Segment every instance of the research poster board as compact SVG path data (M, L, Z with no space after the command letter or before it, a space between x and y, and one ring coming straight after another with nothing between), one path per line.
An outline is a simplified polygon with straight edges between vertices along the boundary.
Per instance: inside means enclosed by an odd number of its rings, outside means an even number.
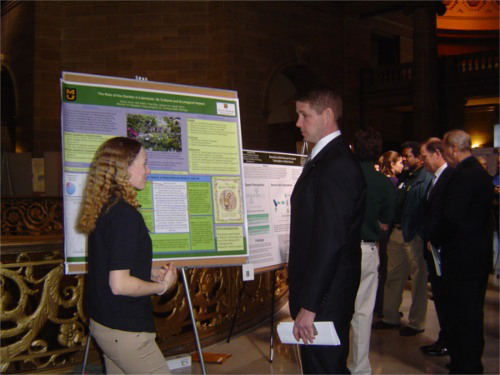
M247 262L248 252L245 202L244 197L241 131L237 93L230 91L136 80L63 72L61 80L62 105L61 114L63 154L64 224L66 273L85 273L87 256L86 236L78 232L75 227L80 208L89 167L98 146L111 137L122 136L138 140L145 147L151 172L146 188L138 193L137 198L153 243L153 262L159 265L171 260L178 266L238 265Z
M260 151L243 150L246 200L248 229L249 257L249 262L253 265L255 272L262 272L278 268L288 262L291 206L290 199L293 188L301 173L306 159L305 155L290 154Z

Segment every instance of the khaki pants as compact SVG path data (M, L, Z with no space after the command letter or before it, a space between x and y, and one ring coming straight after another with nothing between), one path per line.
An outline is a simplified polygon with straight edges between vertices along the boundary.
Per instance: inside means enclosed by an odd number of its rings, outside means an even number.
M374 307L378 283L378 272L379 262L378 245L372 242L368 243L362 241L361 245L362 253L361 279L355 302L355 311L351 321L352 333L352 348L351 355L352 361L349 369L353 375L362 374L372 374L369 358L370 337Z
M427 265L423 255L423 240L417 235L408 243L404 241L401 229L395 228L390 236L387 249L388 262L386 283L384 288L383 321L389 324L400 324L400 319L399 310L402 300L403 291L409 275L411 276L411 282L412 302L408 318L409 322L408 326L418 330L425 329L426 314L427 308Z
M92 335L103 352L105 360L107 374L171 374L167 367L165 358L159 349L155 341L156 334L149 332L135 332L123 331L109 328L98 323L90 319L90 330Z

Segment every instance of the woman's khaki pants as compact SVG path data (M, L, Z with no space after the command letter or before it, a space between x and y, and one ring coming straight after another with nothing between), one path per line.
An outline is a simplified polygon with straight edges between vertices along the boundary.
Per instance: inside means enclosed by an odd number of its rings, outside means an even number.
M170 374L164 358L155 341L156 334L149 332L135 332L123 331L109 328L98 323L91 319L90 322L90 330L92 335L103 352L105 360L107 374Z

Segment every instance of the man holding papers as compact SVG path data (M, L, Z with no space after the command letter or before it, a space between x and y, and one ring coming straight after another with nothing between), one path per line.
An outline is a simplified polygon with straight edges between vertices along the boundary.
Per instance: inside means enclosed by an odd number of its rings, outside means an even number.
M303 373L349 373L346 363L349 345L349 326L353 314L356 295L360 280L361 257L360 232L365 206L365 182L359 163L340 133L338 122L342 114L342 99L338 94L326 88L316 88L298 96L296 106L298 115L297 126L301 131L305 141L315 143L310 158L296 184L291 197L291 215L289 273L290 312L294 321L293 333L296 340L302 339L306 345L300 347ZM314 341L314 321L333 322L341 344L337 346L307 345Z
M452 169L447 164L442 155L442 141L438 138L430 138L422 144L420 152L425 167L429 172L433 174L433 179L428 191L424 205L424 241L426 249L424 252L428 267L429 277L432 289L434 302L439 323L441 329L437 341L430 345L422 346L421 349L424 354L434 356L439 356L448 355L448 348L445 330L444 312L445 306L443 302L441 270L436 268L436 264L440 258L439 246L441 233L438 226L440 220L442 216L442 209L443 195L445 188L452 173ZM435 253L433 257L431 245Z

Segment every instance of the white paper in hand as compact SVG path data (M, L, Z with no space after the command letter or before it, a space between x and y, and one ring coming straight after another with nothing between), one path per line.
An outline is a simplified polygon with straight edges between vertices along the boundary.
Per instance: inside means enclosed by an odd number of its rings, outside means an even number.
M318 333L315 337L313 343L307 345L323 345L336 346L340 345L340 341L335 329L333 322L314 322L314 326L315 326ZM280 339L283 344L304 344L303 340L298 341L294 338L293 333L293 322L280 322L277 327L277 331Z

